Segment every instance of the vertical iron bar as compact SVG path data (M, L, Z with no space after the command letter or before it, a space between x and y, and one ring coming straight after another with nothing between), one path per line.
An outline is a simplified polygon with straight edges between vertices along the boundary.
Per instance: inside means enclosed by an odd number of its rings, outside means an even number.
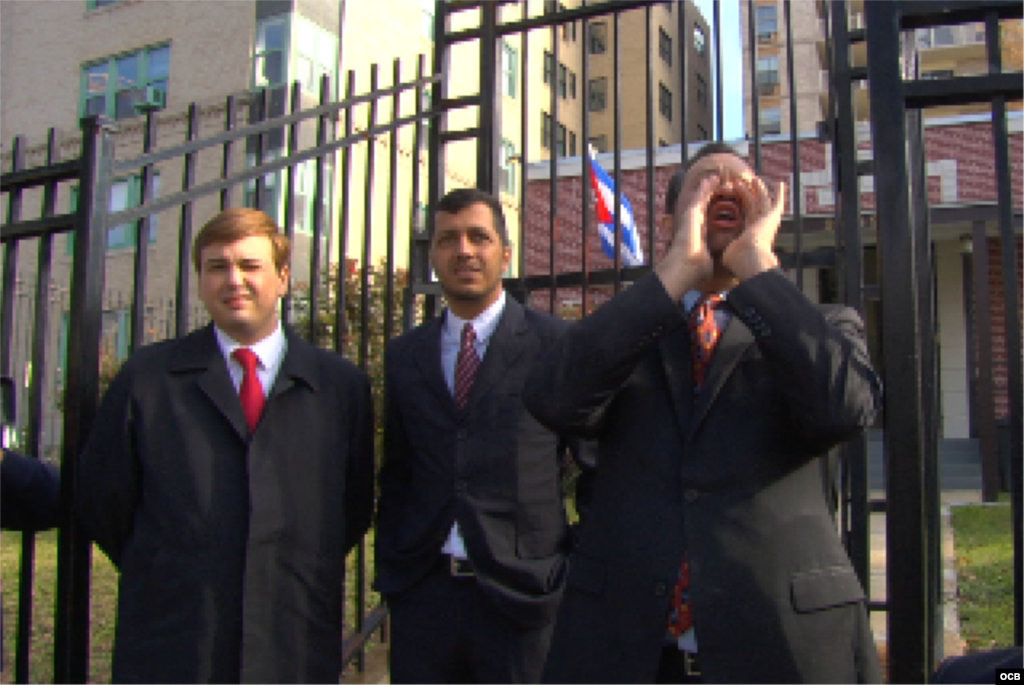
M497 196L500 191L498 180L498 164L500 156L501 132L501 91L499 85L500 71L497 67L500 42L496 32L498 4L493 2L481 2L480 7L480 36L479 40L480 52L478 126L479 135L477 143L477 187Z
M863 292L863 245L860 217L861 213L857 159L856 124L853 114L854 107L850 63L847 0L834 0L832 18L837 119L833 142L833 164L836 190L835 215L837 241L841 242L837 267L842 269L840 281L844 302L863 316L865 312ZM866 594L870 595L870 535L868 497L868 461L866 437L862 434L847 443L845 453L849 479L850 501L850 525L845 541L847 550Z
M22 540L20 578L18 594L18 615L15 660L15 683L30 683L30 651L33 590L34 536L31 532L24 532ZM3 293L0 308L0 362L3 377L15 378L13 358L13 337L15 329L15 300L18 283L17 273L19 241L13 240L4 245ZM22 189L11 190L8 201L7 223L11 224L20 220L22 212ZM25 166L25 141L21 135L13 139L11 172L21 171ZM29 455L36 456L31 449ZM18 385L15 381L15 394Z
M887 476L887 590L888 598L889 682L925 682L929 674L926 664L927 584L922 576L927 567L924 486L924 443L920 425L922 380L918 345L920 321L915 278L913 236L907 234L911 221L907 181L905 96L900 67L900 12L896 3L870 2L864 4L867 28L868 73L872 94L870 106L875 165L879 253L884 277L881 284L882 314L882 341L885 352L883 368L887 391L885 406L885 444Z
M225 119L224 132L232 130L235 126L236 110L236 99L234 95L229 95L226 100L225 107ZM221 174L221 178L227 178L231 175L232 169L232 141L228 140L223 144ZM220 196L220 209L223 210L231 204L232 187L221 189Z
M336 284L336 298L337 306L335 324L335 350L340 354L345 354L345 342L350 326L347 315L347 284L349 273L349 266L347 254L349 229L350 183L352 176L352 158L351 145L347 145L342 148L340 176L341 180L341 193L339 213L338 268ZM350 140L354 130L353 115L353 107L349 104L344 108L344 137ZM349 70L346 75L345 102L350 103L355 87L355 71Z
M653 75L653 47L652 43L653 23L651 4L644 7L645 19L645 115L646 167L645 171L648 227L648 263L653 264L656 238L654 172L655 174L654 145ZM686 79L684 74L681 79L681 114L685 114ZM677 10L684 14L685 6L681 3ZM685 131L685 115L682 119L684 125L681 130Z
M723 89L721 33L721 0L713 0L713 9L714 25L713 29L715 56L715 82L716 105L716 133L715 140L724 140L724 134Z
M797 94L795 89L793 33L792 29L791 0L783 0L783 6L786 28L787 82L790 110L790 134L792 161L792 181L791 185L792 201L791 213L794 235L796 282L798 289L803 290L803 247L802 200L800 147L801 143L798 130L797 107Z
M91 429L98 403L101 326L107 240L107 215L114 144L109 133L114 125L98 116L82 119L82 160L76 236L72 264L63 441L61 467L61 524L58 534L54 645L54 681L58 683L86 682L88 673L90 597L91 543L73 515L72 508L78 456Z
M53 233L47 233L39 238L34 311L34 322L32 327L31 372L29 387L29 404L26 452L28 456L42 460L41 450L43 443L43 385L45 378L50 295L49 291L52 268L52 255ZM35 535L31 530L22 533L21 547L16 662L16 682L30 682L29 664L35 551ZM51 181L45 185L42 206L42 217L48 217L56 215L57 183ZM50 127L47 137L46 166L52 165L58 161L59 153L56 130Z
M152 215L147 215L137 221L135 227L136 248L135 253L131 331L129 351L133 352L145 342L145 312L147 287L149 247L152 226ZM155 111L146 111L143 138L143 154L151 153L156 141L157 121ZM139 205L143 206L149 201L154 174L152 165L144 165L140 171L140 180Z
M685 1L677 4L678 12L678 33L680 37L679 46L679 63L681 75L681 82L683 89L682 107L684 112L686 111L686 101L687 59L690 45L693 39L691 30L687 20L687 13L690 6ZM688 160L688 148L689 138L687 128L683 126L680 133L681 137L680 164L685 165ZM707 39L705 35L705 46L707 46Z
M556 310L557 287L555 278L556 272L556 238L558 223L558 168L557 132L559 124L558 89L559 39L557 24L552 23L550 29L552 52L552 64L550 90L550 115L549 148L550 152L549 161L549 273L552 277L549 292L549 310L553 315Z
M402 332L412 330L415 323L415 295L413 289L413 283L427 280L429 276L429 265L426 261L426 249L419 246L426 244L425 225L420 222L420 162L424 123L421 117L424 113L423 104L423 87L419 84L415 90L415 110L417 118L413 128L410 205L409 211L410 221L410 229L408 249L409 268L407 273L403 301ZM417 57L416 77L419 82L424 78L425 58L422 54Z
M270 89L262 89L255 102L257 113L256 120L263 123L268 117L268 112L270 101ZM263 198L265 187L265 178L263 174L255 178L255 189L254 208L265 211ZM263 164L265 133L261 132L253 137L255 147L253 167Z
M621 52L620 41L620 12L616 11L613 16L613 47L612 70L613 110L613 136L614 140L613 159L614 201L614 224L613 241L614 249L613 266L614 270L613 291L616 295L621 289L622 258L621 253L622 231L622 188L621 159L622 133L620 67Z
M1009 409L1011 487L1011 506L1013 526L1014 562L1014 641L1016 645L1024 645L1024 609L1022 579L1024 572L1024 543L1022 539L1022 499L1021 484L1024 479L1024 407L1021 352L1022 344L1019 296L1020 291L1017 279L1016 252L1016 240L1013 227L1013 200L1009 154L1009 139L1006 120L1006 97L1000 94L992 97L992 131L996 162L1005 330L1005 347L1007 359L1007 385ZM1002 57L998 15L994 11L986 15L986 46L990 73L1002 73Z
M426 217L428 237L432 235L434 216L433 209L445 191L446 155L445 147L440 138L440 133L448 129L447 102L450 61L450 54L448 38L451 22L447 0L436 0L434 22L434 46L432 74L442 77L432 85L431 110L440 110L440 114L429 129L428 142L428 209ZM437 295L429 294L424 297L425 318L432 318L437 315ZM429 282L429 272L424 277L424 283Z
M590 108L589 63L590 29L589 19L584 18L582 22L581 69L581 141L584 153L581 157L581 269L582 273L581 290L581 318L587 316L589 303L589 237L592 201L592 189L590 171Z
M193 202L182 203L180 217L180 227L178 251L178 267L176 279L176 288L175 337L182 337L190 331L189 312L191 306L190 271L190 258L192 250L192 242L193 226L192 217ZM195 184L196 172L196 152L185 153L183 163L182 190L188 190ZM188 121L186 135L187 141L193 141L198 138L200 130L199 106L192 102L188 109Z
M760 123L759 118L759 96L757 80L757 49L756 26L756 10L754 0L748 0L748 41L750 54L751 102L751 116L753 147L753 163L756 174L760 176L762 169ZM844 2L846 0L836 0Z
M395 236L397 228L398 196L398 158L399 134L397 129L392 129L389 135L389 167L388 190L387 227L385 289L383 340L385 347L393 335L395 275ZM396 91L392 96L391 121L400 118L400 94ZM401 66L399 57L393 60L393 70L392 82L395 87L401 82ZM482 74L481 81L485 80Z
M517 91L520 97L520 145L518 149L520 180L519 186L520 198L519 220L520 222L519 243L517 247L518 259L518 277L523 284L526 276L526 254L528 187L529 180L528 171L529 111L529 93L527 76L529 63L528 52L529 31L525 30L520 33L521 38L520 49L520 84ZM528 2L524 1L522 5L522 19L528 18ZM529 302L529 293L522 287L523 303ZM584 127L586 124L586 117L584 109ZM586 59L582 68L586 69ZM581 142L585 144L585 134Z
M284 210L284 232L293 246L295 241L295 187L296 163L288 164L285 175ZM293 121L287 128L286 153L290 159L298 150L299 142L299 121ZM291 287L281 299L280 313L282 325L288 325L291 321L293 299ZM301 108L301 84L297 80L292 83L290 91L290 102L289 113L296 114ZM310 295L315 289L316 285L311 270L308 281ZM309 312L310 322L315 322L316 312L310 308ZM276 178L275 185L280 185L281 171L274 172ZM309 341L315 345L315 340L311 337ZM311 303L307 298L307 305L311 307Z
M315 169L312 216L312 241L310 267L309 319L310 323L309 336L311 343L318 346L329 341L321 341L317 333L319 326L321 274L321 246L324 230L324 202L328 181L325 176L325 156L321 154L315 158ZM318 148L325 145L328 138L329 115L323 114L317 117L316 144ZM330 97L330 76L326 73L321 76L320 82L319 105L325 105ZM329 282L326 278L324 282L325 287ZM328 250L328 262L330 257Z

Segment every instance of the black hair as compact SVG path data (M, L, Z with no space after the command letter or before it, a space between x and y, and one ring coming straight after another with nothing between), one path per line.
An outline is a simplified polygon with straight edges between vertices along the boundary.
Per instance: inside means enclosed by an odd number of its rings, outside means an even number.
M731 154L739 158L744 159L736 149L725 143L717 141L706 143L696 154L674 172L667 187L665 201L665 213L671 216L674 212L676 203L682 190L686 174L699 160L712 154Z
M476 188L461 188L450 191L437 202L434 208L435 212L457 213L477 203L485 204L492 212L495 228L504 247L510 245L502 208L499 200L491 194Z

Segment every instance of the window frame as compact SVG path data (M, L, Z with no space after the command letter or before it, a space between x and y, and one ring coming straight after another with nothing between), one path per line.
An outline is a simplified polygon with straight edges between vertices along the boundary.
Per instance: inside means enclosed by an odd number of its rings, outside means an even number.
M707 60L707 35L703 28L695 22L693 26L692 37L693 45L695 50L699 56Z
M659 55L664 62L671 67L672 65L672 41L671 37L663 28L659 27Z
M760 43L769 43L773 41L778 34L778 6L774 4L760 4L755 6L755 28L756 40ZM770 22L762 16L761 10L770 10L772 16ZM769 24L772 30L766 30L762 27Z
M587 46L587 50L589 55L603 54L607 53L608 47L608 27L606 21L591 22L588 27ZM594 49L597 45L601 49Z
M502 138L500 149L499 172L499 191L513 196L517 196L517 179L514 169L514 164L511 160L516 154L514 143L508 139ZM507 180L502 178L502 174L507 174Z
M672 121L672 92L663 82L659 82L659 98L658 96L659 113L669 121Z
M90 82L91 70L105 65L105 85L103 91L104 105L102 115L115 120L131 119L142 114L133 108L131 115L118 116L118 95L123 92L144 90L162 82L165 105L156 109L165 109L170 79L171 41L164 41L132 50L109 55L101 59L83 63L80 68L79 113L81 117L89 116L89 101L94 98L90 91ZM119 63L133 57L138 60L136 79L129 87L120 87L118 69ZM151 76L151 54L163 50L167 51L167 73L156 77Z
M773 107L769 108L762 108L760 112L760 126L762 135L781 135L782 131L782 127L781 123L782 119L782 111L781 107ZM777 121L768 121L766 115L770 112L777 112L778 114ZM779 130L769 130L770 124L777 124Z
M556 67L553 53L545 50L543 54L543 82L550 86L554 86Z
M251 85L254 90L271 89L288 86L289 81L288 68L292 45L292 35L293 24L291 20L291 12L263 18L257 23L251 61ZM258 74L258 66L262 57L264 65L267 55L281 53L282 59L281 65L282 70L280 82L265 82L261 83ZM282 34L283 38L281 47L260 50L259 43L260 31L275 23L283 23ZM262 72L266 73L265 66Z
M502 40L502 59L501 68L502 72L503 94L511 98L516 98L519 62L518 53L517 49L506 40Z
M608 77L603 76L590 79L588 90L587 111L592 112L602 112L607 110L607 99Z

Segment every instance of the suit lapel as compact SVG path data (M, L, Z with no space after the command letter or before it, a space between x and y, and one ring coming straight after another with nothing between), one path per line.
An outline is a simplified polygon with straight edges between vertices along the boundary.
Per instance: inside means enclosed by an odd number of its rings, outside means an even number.
M433 318L412 332L416 336L411 348L417 352L412 356L428 388L437 396L440 406L444 407L451 413L456 413L457 409L443 374L440 343L444 316Z
M466 410L471 410L505 375L507 369L516 362L523 353L520 337L529 330L522 305L508 295L500 320L492 334L466 404Z
M688 428L687 441L691 439L723 385L748 347L754 343L754 336L735 314L731 318L713 355L707 377L708 387L696 397Z
M269 412L274 399L295 385L300 381L314 391L319 387L319 375L314 350L307 342L300 338L290 329L285 326L284 331L287 342L287 348L273 386L268 396L265 412Z
M227 365L216 339L212 323L201 330L182 338L170 366L171 373L198 372L197 385L243 440L247 439L249 432L240 401L228 373Z

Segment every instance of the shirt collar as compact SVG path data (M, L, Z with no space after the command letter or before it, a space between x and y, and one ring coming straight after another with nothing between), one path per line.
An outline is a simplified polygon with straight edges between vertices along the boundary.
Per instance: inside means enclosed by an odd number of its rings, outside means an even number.
M683 296L682 303L685 312L689 313L696 304L699 299L704 296L703 292L694 289L689 291ZM717 293L722 297L723 301L727 299L729 291L727 290Z
M506 302L506 294L503 289L496 301L475 318L469 321L473 326L478 345L486 342L496 328ZM445 337L458 340L466 320L460 318L449 309L446 312L443 333Z
M260 367L264 369L271 369L278 365L285 351L286 341L280 321L278 321L277 326L272 333L253 345L243 346L214 324L215 335L219 346L226 360L230 360L235 349L242 347L247 347L255 353L258 358Z

